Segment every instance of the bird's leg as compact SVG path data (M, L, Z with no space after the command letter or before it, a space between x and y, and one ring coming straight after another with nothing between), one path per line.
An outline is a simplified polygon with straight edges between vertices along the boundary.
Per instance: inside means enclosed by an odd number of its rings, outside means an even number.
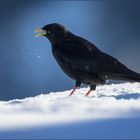
M69 95L70 96L72 96L75 91L77 88L75 86L72 91Z
M96 89L96 85L92 84L90 85L90 89L85 95L85 96L89 96L89 95L92 91Z
M75 86L72 91L69 95L70 96L72 96L75 91L79 86L80 88L81 82L77 81L76 82Z

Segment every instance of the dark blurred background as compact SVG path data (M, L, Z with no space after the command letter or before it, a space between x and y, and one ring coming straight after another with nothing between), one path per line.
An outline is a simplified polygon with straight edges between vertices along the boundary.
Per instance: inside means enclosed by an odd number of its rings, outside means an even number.
M115 57L132 69L140 73L140 0L117 0L81 1L57 1L35 0L0 0L0 100L7 100L15 98L23 98L28 96L32 96L53 91L60 91L69 89L73 86L74 82L63 73L55 61L51 53L51 47L49 41L44 38L34 38L34 29L37 27L41 27L47 24L55 22L63 24L74 33L89 40L102 50Z

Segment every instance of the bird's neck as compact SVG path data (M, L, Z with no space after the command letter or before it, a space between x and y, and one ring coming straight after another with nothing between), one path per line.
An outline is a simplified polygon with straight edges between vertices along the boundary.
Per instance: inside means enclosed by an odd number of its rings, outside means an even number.
M56 45L57 44L61 44L64 40L65 39L61 37L61 38L56 37L58 38L53 37L55 38L49 38L49 40L52 46Z
M51 43L52 46L63 43L65 40L69 39L70 35L68 34L72 34L70 32L66 32L66 33L56 36L57 37L54 36L50 38L48 38Z

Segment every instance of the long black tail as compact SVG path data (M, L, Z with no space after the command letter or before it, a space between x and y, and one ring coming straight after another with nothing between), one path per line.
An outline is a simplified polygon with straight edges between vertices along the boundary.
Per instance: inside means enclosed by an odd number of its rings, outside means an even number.
M123 73L121 74L115 74L111 75L111 78L110 79L118 80L132 82L140 82L140 74L133 71L129 69L125 69L127 70Z
M131 70L128 70L128 72L125 76L124 74L124 79L125 77L127 81L133 82L140 82L140 74L135 72ZM127 80L127 79L128 79L129 80Z

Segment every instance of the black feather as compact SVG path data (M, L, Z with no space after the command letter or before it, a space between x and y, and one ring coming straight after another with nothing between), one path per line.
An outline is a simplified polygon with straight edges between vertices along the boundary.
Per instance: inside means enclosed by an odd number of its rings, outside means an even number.
M59 24L50 24L45 26L41 29L51 32L45 36L50 40L50 41L52 45L52 51L55 58L59 65L66 74L70 77L76 81L77 81L90 84L90 85L95 84L93 85L100 84L104 84L106 80L111 79L121 80L125 81L136 82L140 82L140 74L137 73L129 69L123 64L116 59L100 50L93 44L85 39L84 39L73 34L67 30L66 31L65 27Z

